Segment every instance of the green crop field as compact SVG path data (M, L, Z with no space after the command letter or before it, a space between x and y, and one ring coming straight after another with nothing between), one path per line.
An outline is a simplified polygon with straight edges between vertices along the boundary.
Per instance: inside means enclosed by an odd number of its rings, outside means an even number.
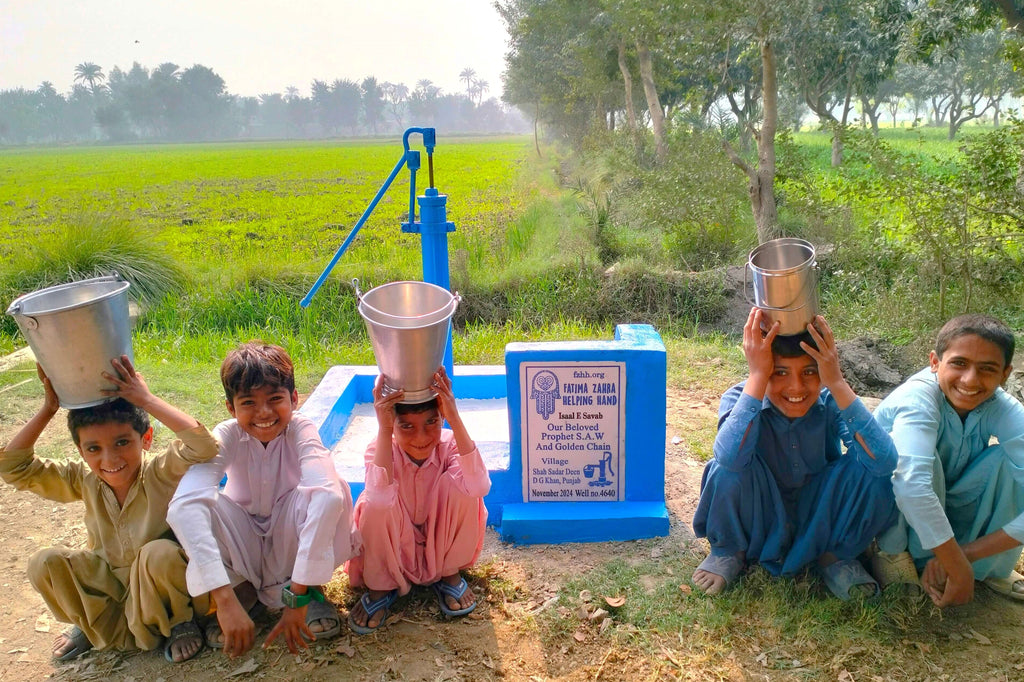
M122 220L147 229L195 274L230 271L257 263L268 268L285 267L294 272L313 273L325 264L403 154L400 141L388 143L280 143L114 147L4 151L0 155L0 259L15 262L34 239L83 221ZM435 182L440 191L449 195L449 219L459 222L451 244L486 261L490 236L504 231L530 194L516 184L517 169L529 141L521 139L479 142L441 140L434 154ZM419 262L415 237L399 233L409 207L409 173L402 171L368 222L342 265L372 262L393 264L393 269L412 277ZM427 185L427 158L423 152L417 180L420 193Z

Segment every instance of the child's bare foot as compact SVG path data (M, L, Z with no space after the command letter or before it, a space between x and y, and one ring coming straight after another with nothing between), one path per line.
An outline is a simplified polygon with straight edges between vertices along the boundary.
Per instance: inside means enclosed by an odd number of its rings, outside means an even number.
M78 657L94 647L81 630L76 625L57 637L54 641L51 650L52 656L55 660L62 661L68 661Z
M743 569L745 555L741 552L734 555L710 555L698 566L692 577L693 584L708 595L716 595L723 591L728 585L732 583Z

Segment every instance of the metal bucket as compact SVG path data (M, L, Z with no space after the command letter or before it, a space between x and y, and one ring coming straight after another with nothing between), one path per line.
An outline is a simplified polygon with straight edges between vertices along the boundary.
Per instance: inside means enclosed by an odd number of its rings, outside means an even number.
M70 409L97 405L112 399L99 391L116 388L101 378L102 371L112 372L111 359L125 354L133 359L127 290L130 284L116 275L79 281L47 288L21 296L13 301L7 311L16 321L39 363L50 380L62 407Z
M795 335L806 331L806 327L818 313L817 270L814 245L804 240L793 238L780 238L763 243L750 252L744 275L750 270L754 299L750 302L764 312L765 323L768 327L776 321L780 322L779 335Z
M365 322L378 367L384 376L386 392L405 390L404 403L420 403L432 399L436 394L430 387L435 372L442 362L449 334L451 319L461 298L436 285L414 281L402 281L381 285L363 293L359 291L358 281L354 279L359 311Z

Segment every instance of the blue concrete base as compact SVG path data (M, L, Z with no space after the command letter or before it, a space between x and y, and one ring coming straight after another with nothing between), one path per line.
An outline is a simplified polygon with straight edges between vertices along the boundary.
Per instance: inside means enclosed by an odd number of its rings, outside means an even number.
M625 541L667 535L669 531L668 511L664 502L645 502L620 502L598 503L558 502L505 504L503 508L501 520L497 528L503 540L520 544L551 543L565 542L567 537L576 542L610 541Z
M629 540L668 535L669 521L664 499L664 465L666 353L657 332L649 325L619 325L613 341L556 342L507 345L505 366L456 366L451 377L456 399L511 399L514 413L510 415L509 441L476 436L476 442L490 474L492 486L484 501L489 513L488 523L496 528L504 541L524 544ZM524 503L524 482L522 461L520 364L542 360L603 362L609 360L626 363L626 389L625 468L624 498L619 501L556 502L538 501ZM378 371L375 366L337 366L331 368L299 410L317 423L322 442L331 449L346 431L357 405L373 402L372 389ZM353 496L358 496L364 488L365 465L361 454L335 460L336 469L352 488Z

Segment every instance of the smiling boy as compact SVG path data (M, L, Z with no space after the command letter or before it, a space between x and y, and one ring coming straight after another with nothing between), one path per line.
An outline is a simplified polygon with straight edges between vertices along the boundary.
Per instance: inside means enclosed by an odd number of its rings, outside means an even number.
M749 368L748 380L729 389L722 397L719 410L719 428L714 445L714 457L705 467L694 525L695 535L708 538L712 551L693 574L694 585L709 594L716 594L735 581L747 563L759 563L774 575L792 575L810 563L816 565L827 587L840 599L876 594L878 586L857 559L878 532L891 524L896 511L889 479L897 459L893 444L849 386L841 373L834 336L822 316L817 316L804 335L777 337L778 321L766 334L761 331L763 312L753 308L744 327L743 348Z
M248 652L255 640L254 610L258 603L285 610L266 640L265 648L281 635L292 654L308 646L308 641L332 636L341 630L337 609L325 599L319 586L331 579L334 570L353 554L355 540L351 532L352 502L348 484L339 478L329 451L323 445L316 426L308 417L294 411L298 403L292 361L283 348L253 340L231 351L222 364L221 377L229 413L234 417L213 429L221 450L211 462L192 469L181 481L167 516L189 556L187 576L190 594L210 596L216 612L206 625L206 643L233 658ZM227 482L221 491L220 484L226 474Z
M892 528L879 538L878 562L894 580L915 581L916 569L923 569L919 582L938 607L967 603L973 598L975 579L1011 599L1024 600L1024 577L1012 570L1020 557L1024 535L1024 406L1000 388L1010 373L1015 344L1013 331L999 320L980 314L956 316L942 327L929 358L929 366L908 379L879 405L874 418L890 433L900 455L893 482L896 499L902 513Z
M210 433L193 418L153 395L125 355L111 363L117 375L102 373L117 389L106 393L117 398L100 405L68 410L68 428L84 462L42 460L34 456L33 446L59 407L58 397L40 367L36 366L46 394L41 409L0 452L0 477L17 488L60 502L83 501L87 549L47 548L29 559L28 578L58 620L74 625L56 639L51 652L55 660L68 661L91 649L154 649L164 639L164 655L170 661L179 662L194 657L204 645L185 584L186 557L174 539L166 521L167 507L177 484L190 465L212 459L218 447ZM165 453L149 459L142 456L154 439L147 412L177 434Z

